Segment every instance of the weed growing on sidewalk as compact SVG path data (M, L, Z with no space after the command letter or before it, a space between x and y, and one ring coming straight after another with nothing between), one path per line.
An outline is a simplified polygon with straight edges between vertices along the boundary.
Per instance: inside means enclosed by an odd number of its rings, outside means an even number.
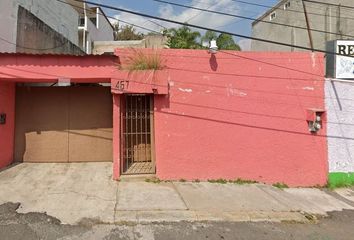
M226 184L228 181L224 179L218 179L214 180L208 180L209 183L215 183L222 184Z
M181 179L178 181L182 182L186 182L186 180L185 179Z
M149 178L144 180L146 181L144 182L153 183L157 184L163 182L159 179L157 178L149 179Z
M196 183L200 183L200 180L198 179L196 179L192 182Z
M289 188L288 185L287 185L283 183L276 183L271 186L281 189L284 189Z
M239 178L235 180L231 180L228 182L241 185L248 184L255 184L259 182L252 180L246 180Z
M208 182L210 183L227 184L227 183L234 184L244 185L245 184L253 184L258 183L257 181L249 180L244 180L240 178L239 178L235 180L218 179L209 179Z

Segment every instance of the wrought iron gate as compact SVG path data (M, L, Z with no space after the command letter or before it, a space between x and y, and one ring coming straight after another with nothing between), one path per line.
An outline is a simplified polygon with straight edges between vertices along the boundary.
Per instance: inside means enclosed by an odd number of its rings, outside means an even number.
M155 173L154 151L154 145L152 133L153 133L153 97L148 95L133 94L135 95L125 95L122 100L121 123L121 139L122 167L121 165L122 174L130 175L135 174L151 174Z

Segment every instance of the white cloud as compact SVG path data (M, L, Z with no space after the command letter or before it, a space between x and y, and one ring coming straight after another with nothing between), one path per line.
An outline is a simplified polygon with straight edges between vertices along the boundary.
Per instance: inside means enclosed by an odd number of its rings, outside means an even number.
M198 10L192 9L183 9L185 10L177 14L171 6L167 7L160 8L160 13L161 17L172 19L177 21L184 22L188 21L192 24L212 28L216 28L230 23L236 19L234 17L228 16L212 13L206 12L202 12ZM203 2L199 0L192 0L191 6L215 11L228 12L228 13L237 14L240 10L233 0L211 0L207 2Z
M252 40L250 39L242 39L238 41L238 45L241 47L242 51L250 51L251 49L251 44Z
M123 20L119 22L120 26L123 26L132 24L137 25L133 28L135 28L137 32L146 33L152 31L150 30L159 32L163 28L152 22L156 22L154 20L148 21L151 20L137 15L121 12L123 13L114 16L114 18L121 20ZM112 23L116 23L118 21L114 20L111 20ZM139 26L143 27L145 28L139 28Z
M190 9L184 8L183 11L176 11L177 7L174 7L166 4L161 6L158 10L158 16L169 19L181 22L187 22L196 25L204 26L205 27L222 29L222 26L230 23L236 20L234 17L217 14L206 12L202 12L194 9ZM122 14L115 15L115 17L124 21L138 25L156 31L160 32L163 28L157 25L161 25L167 28L176 27L179 26L167 22L156 20L151 19L151 21L147 18L142 17L135 15L127 13L120 13ZM236 14L239 12L239 7L234 1L230 0L211 0L203 2L200 0L193 0L190 5L195 7L217 11L226 12ZM149 31L141 29L136 27L137 31L145 33ZM121 22L121 25L125 25L125 24Z

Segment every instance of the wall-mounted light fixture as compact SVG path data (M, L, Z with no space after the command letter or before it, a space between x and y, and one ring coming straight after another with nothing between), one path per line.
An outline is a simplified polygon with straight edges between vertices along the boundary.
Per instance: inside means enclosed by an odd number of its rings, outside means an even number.
M218 50L218 48L216 40L211 40L209 46L209 52L212 54L216 54Z
M6 114L4 113L0 113L0 124L2 125L6 124Z
M322 109L307 109L307 119L309 130L312 133L316 133L320 130L322 129L323 125L322 126L325 111Z

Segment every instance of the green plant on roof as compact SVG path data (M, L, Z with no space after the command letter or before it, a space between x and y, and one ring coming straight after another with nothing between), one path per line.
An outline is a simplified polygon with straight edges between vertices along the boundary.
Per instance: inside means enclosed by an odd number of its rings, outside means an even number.
M130 73L137 71L150 70L156 71L157 70L162 70L166 67L159 53L155 51L156 52L144 52L140 50L134 49L132 49L132 53L127 56L124 61L124 63L121 67L122 70L126 70Z

